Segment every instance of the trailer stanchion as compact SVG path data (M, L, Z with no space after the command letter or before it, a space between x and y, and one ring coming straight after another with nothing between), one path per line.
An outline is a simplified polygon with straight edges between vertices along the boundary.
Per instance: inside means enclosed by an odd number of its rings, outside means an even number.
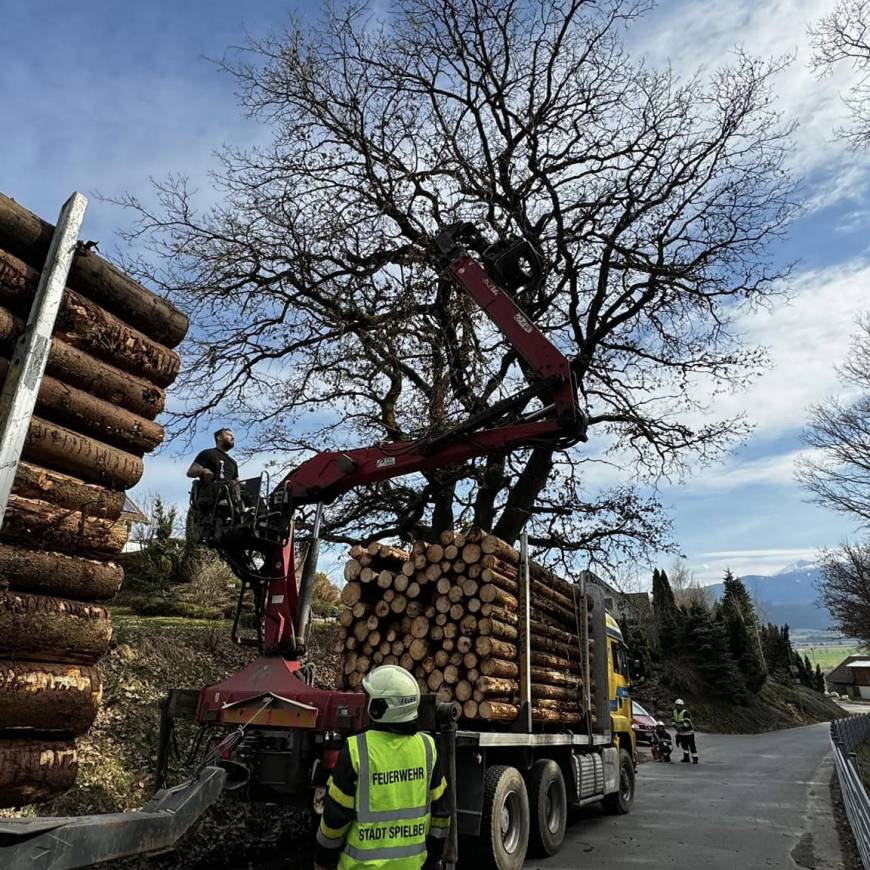
M0 527L3 520L46 366L51 346L51 337L66 285L87 203L86 197L75 191L63 206L49 248L25 329L15 347L0 397Z
M523 530L520 539L520 562L518 575L519 585L519 625L518 640L520 712L514 727L516 730L531 734L533 726L532 713L530 654L530 573L527 532Z
M448 704L438 703L436 710L436 717L438 728L441 759L447 783L447 798L450 815L450 824L442 861L448 870L454 870L458 860L458 805L456 789L456 744L457 722L459 711L458 705L454 703Z

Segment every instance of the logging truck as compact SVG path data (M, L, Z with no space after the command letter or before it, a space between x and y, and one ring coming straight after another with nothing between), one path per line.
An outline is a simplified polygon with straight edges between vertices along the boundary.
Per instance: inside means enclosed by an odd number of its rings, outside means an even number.
M448 777L452 822L444 859L450 864L475 860L501 870L522 867L528 848L553 855L563 843L568 808L600 801L613 813L628 813L634 797L635 752L626 651L618 625L605 611L603 593L586 571L568 581L530 560L525 533L518 550L480 529L445 531L440 541L414 542L409 552L377 543L350 554L341 618L342 689L328 691L314 686L314 663L305 656L324 505L357 486L542 444L563 450L586 439L587 417L579 405L573 365L518 308L510 293L540 278L540 258L527 241L514 239L487 246L473 226L464 222L444 229L434 241L447 277L473 297L524 360L529 386L460 424L420 440L315 454L261 498L261 480L242 483L232 498L204 499L202 491L192 493L193 522L201 539L219 551L242 583L232 633L237 642L255 645L261 654L240 672L205 688L172 690L162 704L155 798L141 812L79 819L43 819L0 825L3 867L31 867L34 856L50 854L52 868L72 867L171 844L224 790L246 800L317 807L345 739L367 726L366 696L357 689L364 674L379 662L396 662L411 669L423 687L419 726L435 733ZM185 760L194 774L178 787L163 788L178 741L177 724L186 718L198 726ZM296 515L310 507L305 558L296 558ZM245 612L254 614L250 629L242 627Z

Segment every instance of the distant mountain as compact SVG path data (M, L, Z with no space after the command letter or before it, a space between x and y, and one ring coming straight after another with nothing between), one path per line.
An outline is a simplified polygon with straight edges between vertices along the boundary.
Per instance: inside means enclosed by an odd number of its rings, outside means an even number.
M741 578L758 606L762 620L780 625L787 623L794 629L829 629L833 623L832 615L824 608L818 605L816 585L821 576L820 568L813 562L799 561L770 576L756 575L746 575ZM721 583L706 587L716 600L722 595L723 587Z

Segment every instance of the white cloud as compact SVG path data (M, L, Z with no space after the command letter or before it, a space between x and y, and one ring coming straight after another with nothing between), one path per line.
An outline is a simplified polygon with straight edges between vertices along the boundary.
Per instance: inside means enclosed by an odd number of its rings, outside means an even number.
M736 576L758 575L765 576L773 575L785 567L799 561L815 561L819 551L812 548L783 548L781 549L761 549L713 551L702 553L695 559L689 561L689 569L696 581L702 585L706 585L721 582L726 570L730 569Z
M835 128L846 121L846 112L841 99L854 75L847 65L838 68L830 75L820 78L809 68L812 51L806 28L830 10L831 4L817 0L776 0L760 3L755 0L733 0L727 3L665 3L634 31L633 38L640 40L636 46L652 62L659 65L669 62L683 75L690 75L699 69L709 72L733 58L736 49L741 48L752 55L763 57L794 57L793 63L776 80L776 108L789 120L798 120L800 127L792 163L802 174L818 174L818 195L812 204L819 206L830 203L832 196L852 197L867 184L870 165L866 156L853 153L835 137Z
M756 423L758 435L772 437L800 428L805 424L808 407L840 391L834 365L842 363L848 353L850 338L856 328L856 316L868 307L867 288L870 284L870 265L864 259L820 270L815 270L797 274L793 282L794 296L790 302L776 303L771 311L762 311L738 320L737 327L748 344L767 346L773 364L747 391L721 397L715 409L717 415L725 416L745 412Z
M693 495L700 491L709 492L722 492L750 486L793 486L797 459L815 456L817 451L807 449L800 449L750 460L741 460L739 456L730 458L723 464L702 471L685 486L685 491Z

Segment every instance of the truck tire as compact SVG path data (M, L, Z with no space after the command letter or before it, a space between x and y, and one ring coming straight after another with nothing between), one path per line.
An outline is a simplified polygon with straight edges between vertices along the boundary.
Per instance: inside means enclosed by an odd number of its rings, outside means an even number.
M474 845L472 858L475 868L485 867L494 870L521 870L527 851L530 828L530 817L528 797L524 779L515 767L496 765L487 770L484 783L483 808L480 835L472 841ZM471 866L470 862L463 861L464 866Z
M542 759L535 763L527 779L527 785L531 819L530 829L529 852L538 857L552 856L558 852L564 840L567 818L567 799L565 783L561 769L557 763L551 759Z
M635 773L631 755L624 749L620 749L620 758L618 788L616 792L608 795L602 800L602 804L609 813L616 814L625 814L629 812L633 803L635 790Z

